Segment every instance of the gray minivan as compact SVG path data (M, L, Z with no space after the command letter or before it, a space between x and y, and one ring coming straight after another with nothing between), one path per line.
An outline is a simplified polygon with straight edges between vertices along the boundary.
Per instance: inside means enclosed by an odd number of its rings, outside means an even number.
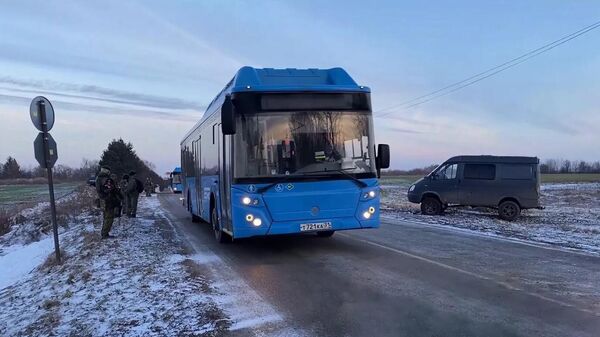
M541 208L539 203L540 185L539 158L533 157L499 156L483 156L457 156L449 159L433 171L410 186L408 193L408 201L415 203L420 203L422 213L428 215L441 214L445 208L452 206L468 206L497 208L500 218L511 221L518 217L522 209L535 208Z

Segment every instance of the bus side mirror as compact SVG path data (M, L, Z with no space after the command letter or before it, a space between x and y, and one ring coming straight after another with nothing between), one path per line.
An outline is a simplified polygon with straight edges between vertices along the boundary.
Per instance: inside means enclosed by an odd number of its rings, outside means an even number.
M223 104L221 108L221 116L222 130L223 134L228 135L232 135L236 133L235 116L235 109L230 95L226 95Z
M377 149L376 166L378 176L380 176L380 170L383 169L389 168L390 162L390 158L389 145L387 144L379 144Z

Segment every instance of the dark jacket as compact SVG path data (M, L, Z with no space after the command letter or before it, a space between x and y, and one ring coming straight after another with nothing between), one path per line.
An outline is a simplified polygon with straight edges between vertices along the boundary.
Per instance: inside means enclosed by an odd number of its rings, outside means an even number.
M139 195L141 192L138 190L138 186L141 185L143 186L140 180L134 177L135 176L130 176L126 187L125 192L128 195Z
M111 179L109 173L103 172L101 171L96 178L95 183L95 187L97 192L100 199L105 200L108 196L108 194L106 188L104 188L105 182L106 184L107 179Z
M108 178L105 182L104 188L108 198L105 199L105 204L107 208L115 208L121 206L122 202L122 195L120 190L116 182L112 178Z

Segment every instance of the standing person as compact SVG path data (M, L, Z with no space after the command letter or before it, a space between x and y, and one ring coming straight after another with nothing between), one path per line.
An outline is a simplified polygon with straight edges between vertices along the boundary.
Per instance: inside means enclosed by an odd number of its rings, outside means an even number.
M119 217L121 216L122 208L122 199L123 201L122 194L119 184L117 182L119 181L118 178L117 174L113 173L110 174L110 179L111 179L116 191L114 192L118 194L118 204L114 203L116 204L114 211L114 217Z
M154 189L154 185L150 178L151 177L147 177L144 187L146 193L146 197L150 197L152 193L153 187Z
M129 205L128 203L129 199L127 197L126 191L129 178L128 174L124 174L119 184L120 191L122 196L123 204L123 214L129 215L128 214Z
M100 171L96 180L96 188L103 210L103 223L101 231L101 237L104 239L112 237L109 232L111 230L115 215L115 209L118 208L121 202L120 196L121 197L115 182L110 175L110 168L106 166L103 166Z
M135 219L137 211L137 206L139 195L144 189L142 182L136 178L136 172L132 170L129 174L129 180L127 186L126 191L128 202L128 216Z

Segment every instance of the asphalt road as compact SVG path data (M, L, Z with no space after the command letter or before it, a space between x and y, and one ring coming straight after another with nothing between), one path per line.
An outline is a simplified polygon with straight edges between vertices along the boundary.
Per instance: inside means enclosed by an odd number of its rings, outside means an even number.
M193 223L176 195L158 196L175 229L195 247L211 250L284 317L286 324L318 336L598 336L600 332L600 257L592 256L536 245L497 239L449 228L386 220L379 229L338 232L331 238L321 238L311 235L247 239L224 245L216 244L209 225Z

